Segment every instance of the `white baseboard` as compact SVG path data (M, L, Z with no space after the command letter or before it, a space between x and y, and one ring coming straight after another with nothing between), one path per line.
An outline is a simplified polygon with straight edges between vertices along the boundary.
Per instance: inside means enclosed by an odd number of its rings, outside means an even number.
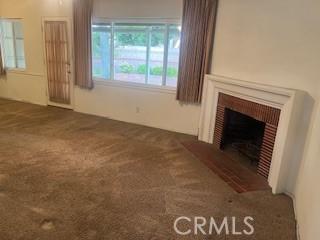
M26 103L38 105L43 106L47 106L47 104L42 102L34 102L21 99L16 98L12 98L8 97L0 96L0 98L9 100L21 102Z
M297 240L301 240L299 232L299 224L297 216L298 215L297 210L296 204L296 200L295 196L291 193L287 192L284 193L289 196L292 199L293 203L294 212L296 224L296 232Z

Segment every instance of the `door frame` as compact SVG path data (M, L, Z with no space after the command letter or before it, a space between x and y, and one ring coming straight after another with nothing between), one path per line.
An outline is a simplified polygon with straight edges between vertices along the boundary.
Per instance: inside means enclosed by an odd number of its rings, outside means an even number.
M74 109L74 66L73 35L73 29L72 22L69 17L42 17L41 25L42 33L42 38L43 48L44 68L45 68L44 73L46 81L46 95L47 105L59 107L69 109ZM63 21L67 23L68 46L68 48L70 59L70 91L70 104L63 104L57 103L50 101L49 92L49 84L47 72L47 62L45 48L45 34L44 29L46 20L47 21Z

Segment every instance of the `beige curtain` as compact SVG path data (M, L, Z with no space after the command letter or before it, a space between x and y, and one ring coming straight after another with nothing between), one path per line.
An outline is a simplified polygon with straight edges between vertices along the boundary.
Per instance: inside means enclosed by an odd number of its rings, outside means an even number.
M5 73L5 69L2 56L1 47L0 45L0 76L3 75L5 75L6 71Z
M62 21L46 21L44 26L45 40L45 48L47 67L48 86L49 96L50 101L58 103L66 104L70 104L70 81L69 77L70 59L68 49L68 44L67 23Z
M205 74L210 73L211 55L213 44L215 24L218 0L184 0L182 25L181 46L177 92L177 100L190 103L200 103L202 94L203 83Z
M75 84L82 88L93 89L92 70L92 66L91 53L92 55L91 46L91 24L92 16L93 0L73 0L74 22L74 40L75 62Z

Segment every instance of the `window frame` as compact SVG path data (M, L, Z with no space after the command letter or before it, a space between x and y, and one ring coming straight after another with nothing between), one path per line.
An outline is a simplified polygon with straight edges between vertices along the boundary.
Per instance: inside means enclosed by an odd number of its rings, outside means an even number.
M111 31L110 56L110 80L102 77L97 77L92 74L93 81L99 84L104 85L110 85L115 86L135 88L139 88L144 90L148 90L163 91L167 93L175 93L177 87L166 85L167 75L168 59L169 29L170 25L181 25L181 19L173 19L151 18L145 18L141 19L137 18L131 18L127 19L123 18L119 19L111 18L93 18L92 25L99 24L110 24ZM153 26L159 24L165 26L164 35L164 47L163 66L162 81L161 85L157 85L148 83L149 72L150 56L150 44L146 44L146 64L147 68L146 75L144 83L134 82L119 79L115 79L114 58L114 47L115 25L118 24L135 24L148 25ZM147 34L148 32L147 38L148 40L151 36L152 31L148 28Z
M10 71L15 71L22 72L26 71L27 67L25 53L25 39L24 34L23 19L21 18L0 18L0 39L1 45L2 57L4 64L5 69L6 69ZM12 37L13 45L14 59L14 63L15 67L10 67L6 66L6 56L5 58L6 52L4 46L4 41L5 41L3 32L2 23L3 22L10 22L11 24ZM18 67L18 59L16 41L17 39L20 40L23 40L24 61L24 67ZM19 22L22 26L22 30L23 38L21 39L20 38L16 38L15 33L14 24L15 22Z

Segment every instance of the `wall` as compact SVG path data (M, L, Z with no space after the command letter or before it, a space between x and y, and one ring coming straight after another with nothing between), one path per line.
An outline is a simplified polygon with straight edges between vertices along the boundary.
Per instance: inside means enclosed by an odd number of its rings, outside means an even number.
M311 129L312 134L310 144L307 149L306 153L305 160L302 165L299 176L295 195L296 199L297 212L299 232L302 240L314 240L319 239L320 233L320 227L319 229L320 221L320 193L318 185L320 181L320 173L319 175L320 163L319 159L320 153L319 145L320 139L320 104L317 110L315 123ZM320 87L318 90L320 91Z
M245 80L304 90L308 92L313 98L317 98L317 90L314 86L319 84L319 73L320 63L319 59L320 47L318 43L320 39L320 29L318 26L320 19L319 11L320 7L320 2L317 0L308 0L304 1L296 0L284 0L280 1L274 0L265 1L249 0L222 0L219 5L212 71L217 74L228 76Z
M96 83L95 87L92 91L88 91L76 88L74 92L75 111L103 116L118 120L140 124L185 133L196 135L198 130L198 122L200 107L195 105L182 105L176 101L174 92L149 90L136 88L124 87L120 85L113 86ZM23 1L17 0L0 0L1 17L23 18L27 70L23 72L8 72L7 77L0 80L0 97L9 98L43 105L47 104L45 71L41 25L41 17L72 17L72 0L61 0L62 4L59 4L60 0L27 0ZM95 14L98 10L97 16L102 17L119 18L138 17L181 18L182 4L182 0L165 0L160 2L155 0L138 0L139 3L127 0L96 0Z
M300 139L306 138L306 144L302 139L296 151L296 159L292 159L292 166L288 174L288 181L292 184L288 192L296 199L295 203L300 235L302 240L310 240L317 239L319 235L320 214L319 207L319 191L311 186L320 181L319 166L319 160L315 157L319 156L318 144L320 140L320 112L319 106L320 98L320 59L320 27L320 17L319 13L320 1L314 0L301 1L297 0L271 0L267 1L247 0L221 0L219 6L212 69L214 74L260 83L304 90L307 94L305 111L301 116L305 124L298 129L295 136Z
M182 0L133 0L94 0L94 17L119 18L177 18L181 18L182 14Z
M196 135L198 130L198 125L200 110L198 106L194 105L183 105L175 100L175 93L163 91L154 91L147 89L132 87L119 87L110 85L95 83L94 89L90 91L84 90L77 88L75 92L75 110L81 112L103 116L122 121L130 122L163 129L185 133Z

